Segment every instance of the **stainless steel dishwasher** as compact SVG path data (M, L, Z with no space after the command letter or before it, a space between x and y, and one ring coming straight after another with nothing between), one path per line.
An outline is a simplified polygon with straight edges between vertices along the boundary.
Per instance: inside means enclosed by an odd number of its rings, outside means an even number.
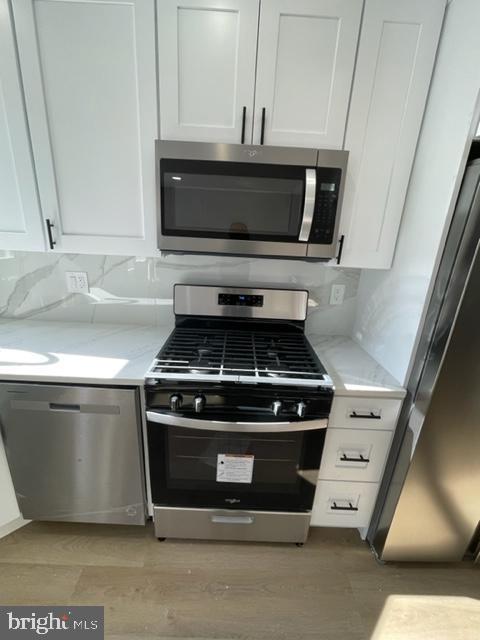
M0 383L0 426L20 510L25 519L122 524L145 524L145 497L138 395L136 390L129 389Z

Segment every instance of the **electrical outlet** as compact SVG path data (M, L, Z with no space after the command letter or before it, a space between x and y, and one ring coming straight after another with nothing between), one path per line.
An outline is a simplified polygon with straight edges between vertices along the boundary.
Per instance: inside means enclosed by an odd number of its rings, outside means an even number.
M345 285L337 284L333 284L331 290L330 301L330 305L339 305L343 304L345 293Z
M86 272L78 272L68 271L65 272L67 287L67 291L74 293L88 293L89 291L88 276Z

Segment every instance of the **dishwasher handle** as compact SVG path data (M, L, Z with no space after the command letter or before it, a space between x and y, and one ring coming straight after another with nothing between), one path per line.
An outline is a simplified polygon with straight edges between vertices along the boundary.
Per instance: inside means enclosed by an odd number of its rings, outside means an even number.
M72 412L80 412L81 410L80 405L78 404L66 404L50 402L49 404L49 408L51 411Z

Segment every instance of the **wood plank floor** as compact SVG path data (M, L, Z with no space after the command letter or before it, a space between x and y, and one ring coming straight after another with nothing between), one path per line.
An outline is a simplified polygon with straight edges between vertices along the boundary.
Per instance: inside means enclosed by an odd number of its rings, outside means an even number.
M106 636L112 640L192 639L279 640L480 640L480 567L467 563L451 565L391 564L382 566L375 561L367 545L360 540L356 531L333 529L314 529L303 549L293 545L156 540L151 527L122 527L60 523L33 523L0 540L0 604L97 604L105 606Z

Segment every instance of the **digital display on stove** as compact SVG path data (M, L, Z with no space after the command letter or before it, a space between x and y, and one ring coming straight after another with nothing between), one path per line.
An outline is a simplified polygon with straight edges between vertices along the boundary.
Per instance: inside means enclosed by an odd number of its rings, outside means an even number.
M256 295L234 294L222 294L222 293L218 295L218 304L221 305L237 306L256 307L263 307L264 299L264 295Z

